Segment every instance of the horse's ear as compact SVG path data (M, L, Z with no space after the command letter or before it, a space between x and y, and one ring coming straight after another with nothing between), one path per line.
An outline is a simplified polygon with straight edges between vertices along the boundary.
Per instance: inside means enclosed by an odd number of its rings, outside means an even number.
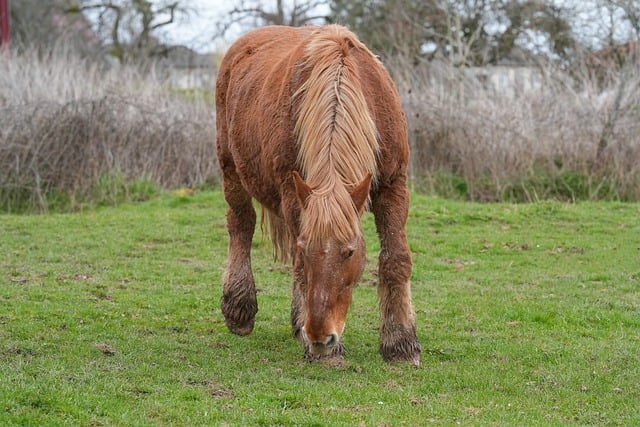
M296 170L292 173L296 191L296 195L300 206L304 209L308 206L308 199L312 192L311 187L307 184L304 181L300 176Z
M351 196L355 206L359 214L361 216L364 211L369 194L370 190L370 186L372 179L372 174L368 173L361 183L351 192Z

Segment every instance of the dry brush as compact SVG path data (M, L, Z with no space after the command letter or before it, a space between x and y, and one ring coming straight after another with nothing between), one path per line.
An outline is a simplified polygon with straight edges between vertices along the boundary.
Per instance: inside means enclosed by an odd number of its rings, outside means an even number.
M640 65L631 63L600 81L585 73L572 73L548 66L537 68L539 78L534 90L519 90L517 86L502 90L489 87L478 78L469 78L468 71L441 63L415 65L396 60L387 64L399 87L408 119L412 152L411 175L415 190L478 201L532 201L549 198L568 200L601 199L640 201ZM112 67L86 62L63 50L55 51L45 58L34 54L0 56L0 211L45 211L52 206L75 210L87 203L115 202L145 196L145 191L137 191L130 183L145 183L160 188L193 187L219 179L215 149L214 107L171 90L153 72L143 74L134 68Z
M391 66L403 97L409 125L413 156L412 173L417 186L438 193L482 201L506 200L531 201L548 198L557 198L565 200L590 199L640 200L640 66L631 66L614 75L602 88L584 74L580 78L549 66L539 68L535 71L539 78L533 90L518 90L517 86L497 90L447 64L432 64L428 67L414 67L395 62Z
M169 90L152 73L143 75L133 68L110 68L86 62L63 50L44 58L34 54L10 55L0 59L0 209L6 211L25 210L47 210L54 195L63 196L68 208L76 208L84 202L94 200L97 192L108 192L104 185L116 185L116 195L102 194L103 197L121 197L131 182L140 181L163 187L196 186L216 175L214 110L204 102L196 102Z

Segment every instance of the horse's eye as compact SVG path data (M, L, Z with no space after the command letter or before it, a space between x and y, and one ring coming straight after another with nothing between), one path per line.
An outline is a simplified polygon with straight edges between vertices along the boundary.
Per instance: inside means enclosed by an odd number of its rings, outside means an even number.
M350 250L345 251L344 255L345 259L348 259L352 257L354 253L354 250L352 249L348 249Z

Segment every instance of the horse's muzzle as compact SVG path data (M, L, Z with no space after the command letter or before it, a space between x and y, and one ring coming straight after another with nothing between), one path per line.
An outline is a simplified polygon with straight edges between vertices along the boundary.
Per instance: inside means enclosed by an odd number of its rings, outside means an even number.
M333 350L338 346L340 339L337 333L333 332L325 336L318 337L314 336L309 336L304 328L302 328L303 336L305 341L309 346L309 350L313 356L326 356L332 354Z

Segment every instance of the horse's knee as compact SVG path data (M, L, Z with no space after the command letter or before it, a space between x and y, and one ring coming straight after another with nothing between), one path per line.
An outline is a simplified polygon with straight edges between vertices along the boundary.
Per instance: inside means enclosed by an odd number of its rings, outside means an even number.
M384 286L403 286L408 284L412 268L412 259L408 250L406 251L381 251L379 258L379 276L380 284Z
M246 237L247 236L251 237L255 229L256 219L256 214L253 206L249 204L248 206L229 208L227 212L227 226L230 237L235 237L236 233L241 233L241 236Z

